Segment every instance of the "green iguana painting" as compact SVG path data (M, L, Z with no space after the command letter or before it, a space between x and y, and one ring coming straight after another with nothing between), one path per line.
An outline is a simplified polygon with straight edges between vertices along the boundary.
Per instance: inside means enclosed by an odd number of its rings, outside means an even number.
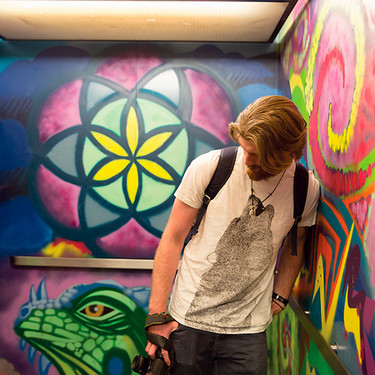
M29 353L29 362L33 361L37 350L41 353L39 364L40 375L47 375L51 364L55 366L60 374L71 375L123 375L132 374L131 361L138 354L146 355L144 349L147 342L143 328L146 315L145 311L149 296L149 288L142 287L132 288L125 287L111 280L98 282L91 284L82 284L74 286L66 290L56 299L48 299L44 278L36 291L32 285L30 293L30 301L22 306L14 327L15 332L21 337L21 349L25 348L27 342L30 346Z

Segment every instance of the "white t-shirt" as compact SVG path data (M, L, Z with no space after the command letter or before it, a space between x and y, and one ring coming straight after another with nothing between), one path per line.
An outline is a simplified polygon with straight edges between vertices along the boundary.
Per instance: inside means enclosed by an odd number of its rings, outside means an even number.
M271 309L274 270L278 252L284 238L293 225L293 186L295 162L284 172L265 180L253 182L254 195L263 201L264 210L259 216L249 215L251 188L251 182L246 172L243 149L239 148L234 168L227 182L209 205L198 232L186 246L174 286L169 307L170 314L180 323L194 328L217 333L255 333L264 331L272 320ZM201 206L205 190L217 165L220 151L214 150L195 159L188 168L174 196L191 207L197 208ZM308 189L304 212L299 226L310 226L315 224L317 206L319 195L319 183L310 171ZM267 198L278 183L276 190Z

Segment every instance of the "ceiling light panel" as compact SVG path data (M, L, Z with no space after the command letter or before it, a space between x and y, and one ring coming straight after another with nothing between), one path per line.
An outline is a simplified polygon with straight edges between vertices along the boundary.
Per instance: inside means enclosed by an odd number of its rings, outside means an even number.
M15 0L11 1L0 1L0 37L11 40L102 40L175 41L268 42L273 34L289 5L290 1L275 1L271 2L261 1L241 1L237 2L229 1L73 1L22 1Z

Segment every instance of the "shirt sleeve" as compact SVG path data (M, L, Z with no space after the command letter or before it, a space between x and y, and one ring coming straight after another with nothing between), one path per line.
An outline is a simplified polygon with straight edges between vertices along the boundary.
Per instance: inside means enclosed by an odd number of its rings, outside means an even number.
M309 183L308 188L305 205L303 213L302 218L298 226L304 226L306 227L314 225L316 222L317 209L319 201L320 193L320 185L318 180L314 176L312 171L309 171Z
M215 150L199 156L191 162L185 173L179 186L174 195L184 203L194 208L200 208L202 204L205 190L209 183L218 163L220 152L220 150Z

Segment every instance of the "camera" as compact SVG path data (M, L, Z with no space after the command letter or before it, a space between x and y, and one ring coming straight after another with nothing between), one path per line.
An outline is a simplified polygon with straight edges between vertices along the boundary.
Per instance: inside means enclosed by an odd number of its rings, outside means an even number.
M139 355L135 357L132 362L131 367L133 371L142 375L163 375L168 373L169 366L165 362L161 353L161 348L157 348L155 355L155 359L151 359L150 357L146 357Z

